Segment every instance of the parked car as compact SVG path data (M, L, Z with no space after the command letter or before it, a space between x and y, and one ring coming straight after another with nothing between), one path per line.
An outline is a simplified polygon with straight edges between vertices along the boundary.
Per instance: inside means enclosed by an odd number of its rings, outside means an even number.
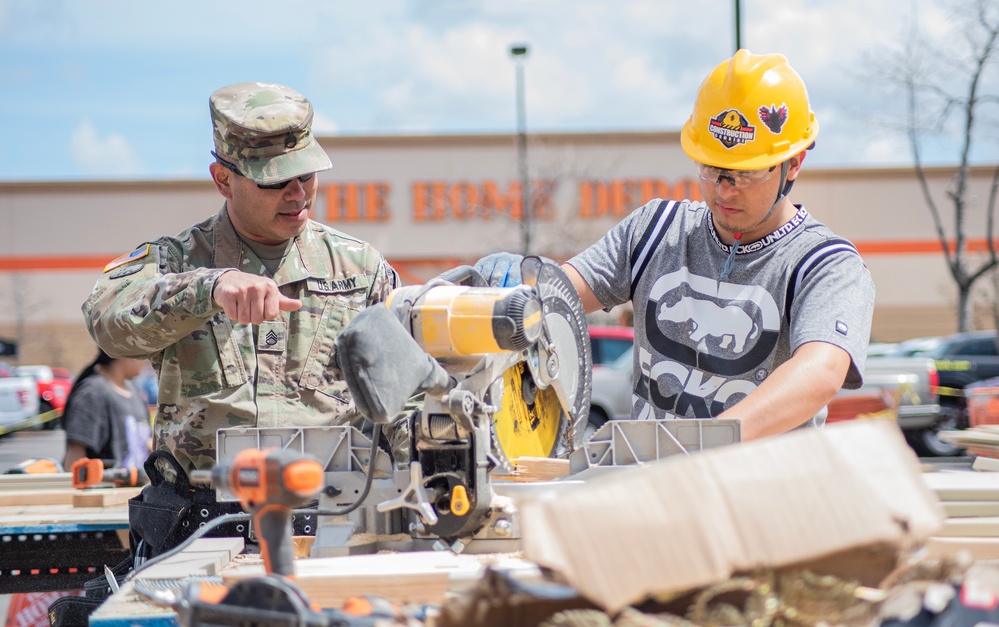
M627 419L631 417L632 397L632 360L634 340L634 331L633 327L589 326L593 360L591 402L588 424L584 433L584 441L589 439L595 431L609 419Z
M4 427L38 414L40 401L37 391L37 384L32 377L17 376L13 369L0 361L0 427Z
M952 456L961 454L961 450L938 438L938 432L952 428L952 414L941 405L939 394L939 379L935 361L929 357L907 354L911 351L896 343L894 350L885 350L881 345L873 344L867 359L862 387L856 390L841 390L828 405L829 414L827 418L829 422L854 418L859 414L871 414L881 411L894 411L899 426L913 450L924 456Z
M603 366L615 362L623 353L631 348L634 342L634 328L623 326L589 326L589 332L594 366Z
M20 376L30 376L34 378L37 384L40 401L40 412L46 412L54 409L63 410L73 382L73 377L68 371L62 368L55 368L44 365L28 365L15 367L15 372Z
M589 417L584 437L585 441L609 419L630 419L633 401L633 346L628 348L614 362L594 367L592 373L592 385Z
M997 348L996 330L988 330L953 334L945 337L932 339L925 348L919 351L918 355L934 359L939 374L940 400L942 407L950 414L946 429L966 429L969 425L968 407L965 396L965 388L972 383L999 376L999 352Z
M914 338L897 343L890 354L897 357L922 355L940 345L943 339L940 337L923 337L921 338Z

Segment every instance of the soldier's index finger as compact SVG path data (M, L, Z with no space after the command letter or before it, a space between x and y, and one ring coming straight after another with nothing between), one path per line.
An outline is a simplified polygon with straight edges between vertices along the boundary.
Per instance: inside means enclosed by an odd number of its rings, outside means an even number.
M282 311L296 311L302 307L302 303L299 299L294 299L283 296L280 296L279 307Z

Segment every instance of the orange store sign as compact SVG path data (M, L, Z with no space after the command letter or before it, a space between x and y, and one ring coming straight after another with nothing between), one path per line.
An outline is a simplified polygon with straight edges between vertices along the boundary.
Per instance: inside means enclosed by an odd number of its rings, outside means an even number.
M415 222L440 222L472 220L489 220L503 216L519 221L523 213L523 198L520 181L510 181L503 185L490 179L479 181L415 180L409 187L410 218ZM661 178L629 178L605 180L588 179L577 182L577 202L572 217L583 219L621 218L654 197L700 200L700 191L694 179L681 179L672 184ZM393 218L392 185L384 181L368 182L337 182L320 186L326 198L326 215L316 216L330 223L357 222L387 222ZM558 183L552 179L532 179L530 192L532 215L541 221L553 221L557 215L553 202Z

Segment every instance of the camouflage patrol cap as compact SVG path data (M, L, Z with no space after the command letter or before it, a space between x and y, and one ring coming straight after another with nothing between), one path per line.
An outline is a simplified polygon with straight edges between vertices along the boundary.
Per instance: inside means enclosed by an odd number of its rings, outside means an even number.
M325 151L316 141L311 132L313 109L308 99L295 90L281 84L248 82L231 85L219 89L210 96L210 111L213 125L215 151L218 157L235 165L244 176L258 183L272 184L310 173L330 169L332 165Z

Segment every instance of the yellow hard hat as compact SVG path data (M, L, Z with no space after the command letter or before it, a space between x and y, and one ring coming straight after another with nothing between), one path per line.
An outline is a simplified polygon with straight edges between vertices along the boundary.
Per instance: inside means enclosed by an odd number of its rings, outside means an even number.
M686 154L695 161L719 168L748 170L768 168L784 161L810 147L818 134L819 126L814 114L810 109L806 88L801 78L791 67L784 56L779 54L755 55L741 48L732 58L718 65L700 86L693 112L682 129L681 144Z

